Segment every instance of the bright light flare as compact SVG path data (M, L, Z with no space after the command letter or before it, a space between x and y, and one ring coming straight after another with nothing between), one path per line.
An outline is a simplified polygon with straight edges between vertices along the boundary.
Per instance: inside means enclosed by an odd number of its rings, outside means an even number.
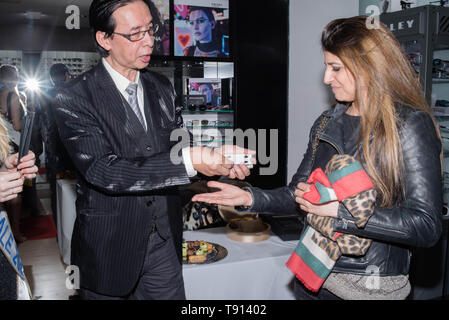
M39 91L40 87L39 81L35 79L31 78L26 80L25 84L28 90L32 91L34 92Z

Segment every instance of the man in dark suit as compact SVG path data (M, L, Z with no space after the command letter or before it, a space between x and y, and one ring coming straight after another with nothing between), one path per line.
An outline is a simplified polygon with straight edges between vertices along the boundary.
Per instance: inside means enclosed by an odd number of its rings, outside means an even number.
M180 197L176 186L190 183L190 177L200 172L206 175L222 175L242 179L250 173L244 165L234 165L224 159L222 153L205 148L185 146L182 150L182 162L178 164L169 155L175 142L169 140L171 132L182 125L182 120L174 105L175 97L174 91L168 79L161 75L144 69L148 65L154 42L155 28L149 8L143 0L93 0L89 12L90 24L94 34L97 46L103 58L97 66L71 82L57 97L60 105L56 112L60 136L78 171L76 210L77 214L72 237L71 264L80 267L80 296L84 299L185 299L181 260L182 221Z
M42 96L42 116L41 127L42 137L45 147L45 153L46 157L45 161L46 175L50 186L51 198L51 207L55 224L57 224L56 201L56 180L58 175L67 171L75 171L74 167L68 154L60 139L55 117L55 109L58 105L55 98L58 93L71 79L71 75L67 66L61 63L57 63L52 65L49 71L50 76L53 86L46 94Z

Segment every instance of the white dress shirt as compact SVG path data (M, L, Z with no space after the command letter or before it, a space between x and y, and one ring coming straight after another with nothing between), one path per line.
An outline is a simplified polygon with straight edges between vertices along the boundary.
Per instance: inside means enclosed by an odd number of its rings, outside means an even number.
M126 89L132 82L122 75L117 71L107 62L105 58L102 58L102 62L107 71L110 75L117 88L124 98L128 101L129 95L126 91ZM137 92L138 105L143 116L145 124L145 129L147 128L147 124L145 115L144 104L143 86L140 80L140 70L137 73L136 79L134 83L138 83ZM182 153L183 161L185 165L188 176L191 177L196 176L197 172L193 167L190 154L190 147L182 148Z

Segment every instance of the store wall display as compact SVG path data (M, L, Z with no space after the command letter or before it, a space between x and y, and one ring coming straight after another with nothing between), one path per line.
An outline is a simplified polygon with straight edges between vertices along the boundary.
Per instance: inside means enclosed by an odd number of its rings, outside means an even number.
M188 86L189 90L189 95L206 95L206 104L209 109L219 109L221 106L221 79L193 78L190 78Z
M361 15L369 13L367 10L368 7L374 5L380 9L380 13L385 13L394 12L402 10L421 6L429 4L439 4L439 1L431 0L405 0L407 1L399 0L360 0L359 9Z
M57 63L61 63L66 65L69 70L70 74L75 77L89 70L97 64L100 60L100 55L95 52L62 51L42 51L38 74L42 75L41 80L50 82L49 75L49 71L52 65Z
M20 70L22 67L22 59L23 59L22 55L22 51L12 50L0 50L0 65L9 64L15 66Z
M174 0L174 56L202 57L210 57L225 58L230 56L229 11L229 0Z

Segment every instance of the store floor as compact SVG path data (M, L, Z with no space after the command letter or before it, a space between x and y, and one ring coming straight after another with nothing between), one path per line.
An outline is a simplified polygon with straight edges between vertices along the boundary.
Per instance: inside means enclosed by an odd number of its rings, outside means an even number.
M66 280L67 276L65 272L66 267L61 258L56 238L48 238L37 240L27 240L19 245L19 251L26 275L32 292L37 300L68 300L70 296L74 294L74 290L67 289L66 284ZM50 203L50 194L46 184L41 184L37 183L38 189L37 191L41 206L41 213L46 214L51 214Z

